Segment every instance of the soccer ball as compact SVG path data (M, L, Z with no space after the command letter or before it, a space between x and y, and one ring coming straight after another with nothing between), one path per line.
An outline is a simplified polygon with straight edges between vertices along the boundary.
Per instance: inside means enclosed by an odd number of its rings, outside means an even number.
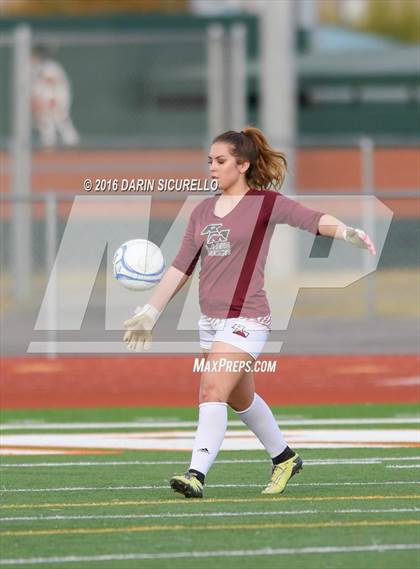
M113 263L113 272L114 276L125 288L139 291L149 289L159 283L163 275L165 268L165 262L160 248L151 241L144 239L133 239L122 244L114 254Z

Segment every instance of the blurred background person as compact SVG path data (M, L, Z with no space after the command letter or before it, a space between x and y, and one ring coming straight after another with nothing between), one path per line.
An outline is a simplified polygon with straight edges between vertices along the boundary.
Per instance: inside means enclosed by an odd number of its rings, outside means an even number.
M79 143L80 137L72 122L70 114L72 99L71 86L69 78L62 65L48 56L42 48L33 49L31 60L32 87L31 92L33 118L35 127L39 134L41 146L45 148L52 148L57 146L60 137L63 146L74 146Z

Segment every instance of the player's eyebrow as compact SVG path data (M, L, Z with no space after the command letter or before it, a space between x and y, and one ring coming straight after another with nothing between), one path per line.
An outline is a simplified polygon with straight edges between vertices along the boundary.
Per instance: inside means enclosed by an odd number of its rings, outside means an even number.
M224 158L224 155L218 155L220 156L216 156L215 159ZM208 156L209 159L212 159L212 156Z

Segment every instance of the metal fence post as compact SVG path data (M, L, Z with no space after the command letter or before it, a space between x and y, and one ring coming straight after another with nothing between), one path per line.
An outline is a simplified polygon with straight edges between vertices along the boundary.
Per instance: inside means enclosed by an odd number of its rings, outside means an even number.
M375 194L374 168L374 144L372 139L368 137L361 137L359 144L361 156L362 190L364 198L362 210L363 230L367 232L374 243L375 241L375 214L373 200L368 198ZM368 273L365 279L365 300L366 316L371 317L375 314L376 304L376 286L374 273L376 265L374 257L367 253L363 256L364 268Z
M207 98L208 120L208 130L207 134L208 142L217 134L223 132L225 124L225 106L227 102L225 96L225 44L224 37L225 35L223 26L219 24L214 24L208 27L207 36Z
M13 118L12 161L12 194L16 196L30 196L31 190L31 110L30 106L31 80L30 72L31 32L28 26L22 25L17 27L14 33L14 61L13 66L14 74L12 100L14 101ZM25 300L29 298L32 286L31 214L31 205L29 201L17 201L12 203L12 270L14 286L13 291L17 301Z
M260 19L260 42L261 64L260 87L261 102L260 113L262 129L273 147L284 152L287 157L289 168L282 191L292 196L296 191L295 168L295 150L297 142L296 133L296 108L297 66L294 45L296 27L295 10L295 3L291 0L282 0L281 2L267 1L262 7ZM277 276L295 281L297 269L298 247L296 233L285 231L283 240L282 261L277 270Z
M247 85L246 62L246 28L244 24L234 24L230 30L229 43L229 80L226 85L229 85L229 112L227 128L239 131L246 125L247 117Z
M46 271L49 276L49 285L50 289L48 297L48 344L47 357L55 359L57 351L56 347L57 335L57 277L54 266L57 250L57 199L55 193L51 192L47 194L45 201L45 210L46 218L45 231L46 253Z

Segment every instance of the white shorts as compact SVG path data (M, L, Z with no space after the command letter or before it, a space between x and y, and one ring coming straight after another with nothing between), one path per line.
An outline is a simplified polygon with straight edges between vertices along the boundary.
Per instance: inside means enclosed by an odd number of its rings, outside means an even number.
M257 319L242 317L224 319L209 317L202 314L198 323L200 340L200 348L210 350L214 341L219 341L227 343L236 347L249 354L254 360L260 355L269 336L271 319L269 316Z

